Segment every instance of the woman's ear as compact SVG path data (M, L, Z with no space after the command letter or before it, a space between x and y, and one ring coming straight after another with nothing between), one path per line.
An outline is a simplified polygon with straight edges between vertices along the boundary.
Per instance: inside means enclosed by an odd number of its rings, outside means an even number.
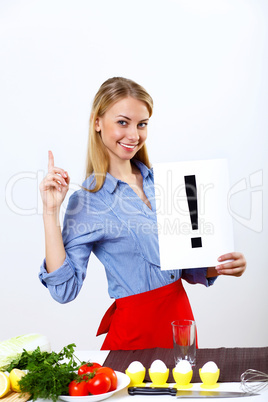
M99 118L96 118L95 123L95 130L98 132L102 131L101 130L100 126L100 122Z

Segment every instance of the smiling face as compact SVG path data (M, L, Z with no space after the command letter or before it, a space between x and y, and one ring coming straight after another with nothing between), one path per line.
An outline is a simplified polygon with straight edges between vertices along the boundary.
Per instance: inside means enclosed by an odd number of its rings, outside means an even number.
M147 137L147 126L149 119L149 112L145 103L132 97L128 97L120 100L115 103L107 110L103 116L96 119L95 127L96 131L100 133L103 143L108 151L111 164L129 160L134 157L137 152L141 149L145 142Z

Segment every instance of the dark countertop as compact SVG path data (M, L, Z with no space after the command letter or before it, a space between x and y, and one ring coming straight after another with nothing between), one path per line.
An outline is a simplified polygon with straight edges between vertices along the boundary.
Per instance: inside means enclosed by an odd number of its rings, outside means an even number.
M200 382L199 370L207 361L214 361L220 369L220 373L219 382L240 382L240 377L242 373L248 369L253 369L261 371L268 374L268 347L236 348L222 348L212 349L197 349L197 363L193 370L193 377L192 382ZM170 370L168 382L174 382L172 374L172 370L175 366L173 353L173 349L154 348L150 349L127 351L110 351L103 365L114 369L121 372L125 372L131 362L136 361L140 361L146 369L145 381L150 381L148 370L154 360L159 359L163 361Z

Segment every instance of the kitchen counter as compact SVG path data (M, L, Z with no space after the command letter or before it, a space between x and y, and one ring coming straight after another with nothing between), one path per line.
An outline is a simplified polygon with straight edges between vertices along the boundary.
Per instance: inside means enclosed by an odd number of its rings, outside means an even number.
M139 354L140 351L115 351L111 352L105 351L77 351L76 354L79 359L95 361L103 365L114 360L116 365L118 365L117 355L125 358L125 364L128 364L128 359L134 356L136 357L132 360L138 360ZM129 396L126 388L111 396L108 400L111 401L128 401L133 400L133 402L149 402L171 400L172 396ZM229 391L241 391L240 385L240 381L221 382L219 379L219 386L216 390ZM268 387L264 390L259 392L259 395L246 397L245 402L268 402ZM145 354L154 356L155 350L147 350L147 352L142 350L142 355ZM201 384L198 382L194 382L193 385L192 390L199 390ZM258 348L263 350L263 354L260 353L266 361L266 366L268 363L265 354L268 348ZM228 398L227 400L231 402L237 400L237 398ZM223 352L230 351L224 348L220 348L220 352L225 351ZM250 353L254 351L255 348L248 348ZM248 356L248 355L243 348L243 356ZM219 401L219 399L210 398L211 401ZM113 367L113 363L109 365L116 370L117 370L117 367ZM169 386L173 386L175 384L170 381ZM196 401L196 399L186 399L189 401ZM147 373L149 367L145 365ZM234 367L237 363L234 358ZM118 371L125 372L122 369ZM268 374L268 370L264 371ZM261 353L261 350L256 351ZM256 368L254 367L246 367L249 368ZM240 352L237 349L236 352ZM158 358L161 358L161 354Z

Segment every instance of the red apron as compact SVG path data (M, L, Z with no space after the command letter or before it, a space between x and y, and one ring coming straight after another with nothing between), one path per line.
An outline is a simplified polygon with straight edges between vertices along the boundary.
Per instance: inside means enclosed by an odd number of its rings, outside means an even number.
M183 287L181 279L168 285L146 292L118 299L112 304L103 317L96 336L109 332L108 333L101 348L103 350L131 350L153 348L157 347L164 348L173 348L173 342L171 322L175 320L183 319L194 320L192 310L186 293Z

